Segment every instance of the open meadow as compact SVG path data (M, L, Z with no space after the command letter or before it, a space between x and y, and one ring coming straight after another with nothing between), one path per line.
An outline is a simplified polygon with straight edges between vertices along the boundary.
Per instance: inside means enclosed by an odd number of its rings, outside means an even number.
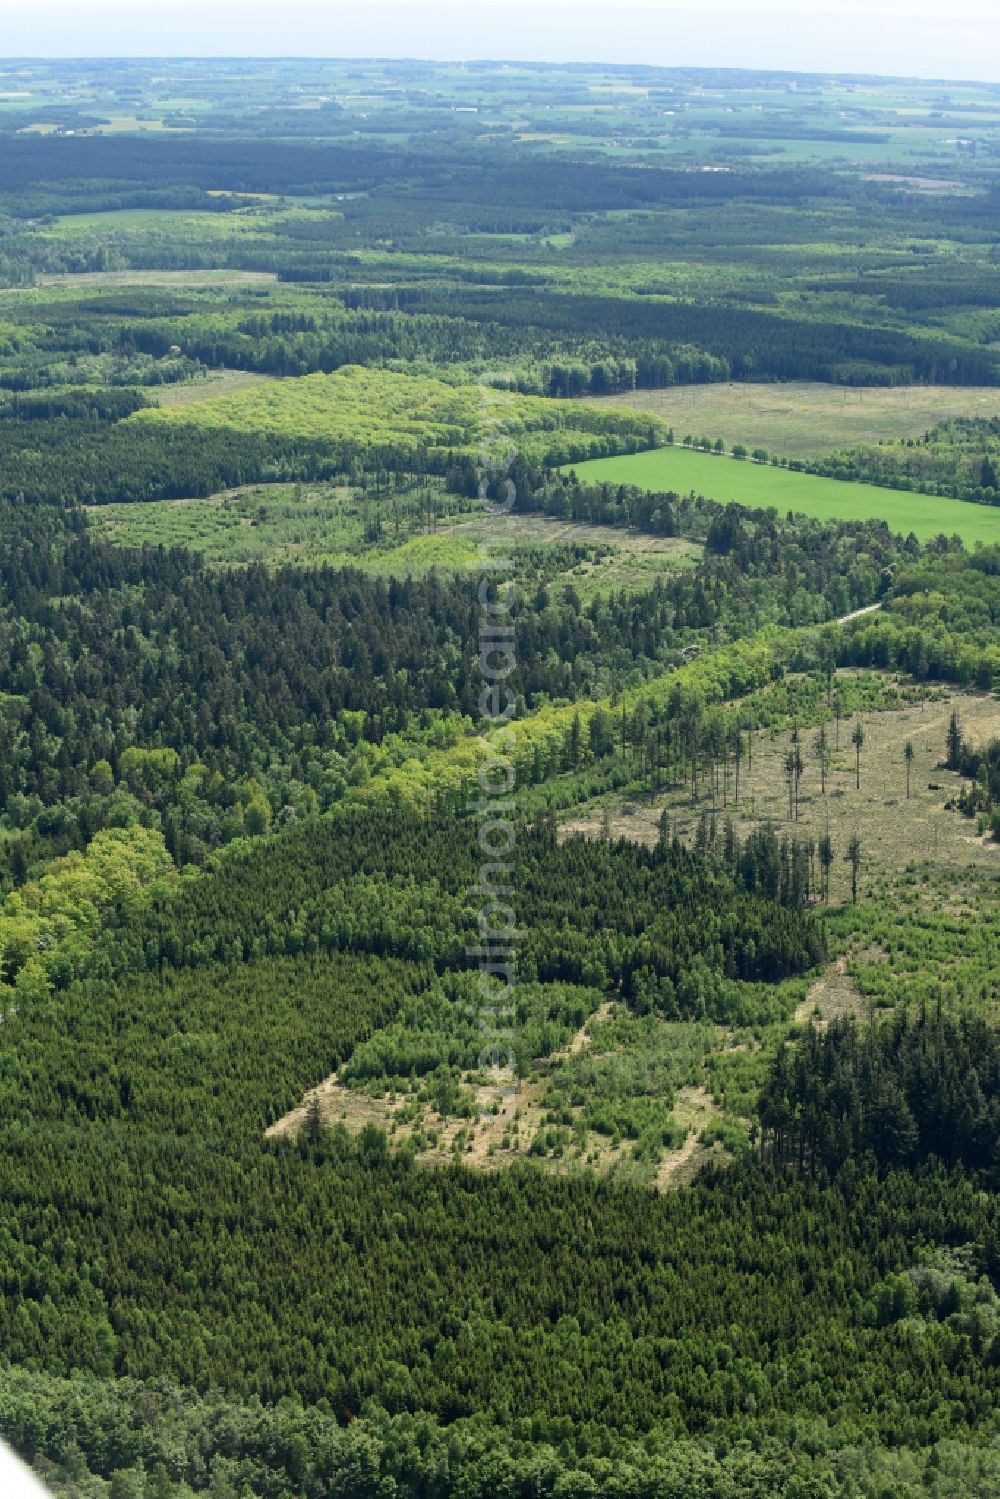
M997 416L1000 412L1000 388L937 386L842 387L820 382L792 381L775 383L725 383L675 386L656 390L638 390L601 398L596 403L652 413L672 427L679 442L683 434L723 438L728 448L739 442L751 450L759 447L783 457L816 459L838 448L923 435L926 430L949 417Z

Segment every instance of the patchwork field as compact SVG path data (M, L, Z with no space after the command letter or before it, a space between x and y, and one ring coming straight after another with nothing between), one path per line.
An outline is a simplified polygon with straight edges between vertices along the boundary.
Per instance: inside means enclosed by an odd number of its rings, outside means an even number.
M481 547L497 543L497 521L483 516L477 502L464 503L444 493L438 480L379 496L329 484L283 484L246 486L201 499L95 506L88 509L90 524L118 546L173 545L200 552L211 565L228 566L250 563L353 566L378 576L422 577L432 569L458 574L481 566ZM519 579L573 587L582 600L623 588L646 588L666 573L694 565L703 553L700 545L678 538L660 538L613 528L518 515L504 535ZM263 377L235 375L237 383ZM197 386L204 396L214 387Z
M1000 508L791 472L782 468L671 446L631 455L576 464L574 468L583 483L627 483L653 490L695 493L724 502L733 501L751 506L803 513L821 520L883 518L892 530L906 536L910 532L924 540L940 534L959 535L967 546L1000 542Z
M686 1184L709 1159L726 1159L725 1144L743 1138L744 1120L735 1113L726 1118L720 1098L712 1097L712 1058L761 1050L750 1035L707 1024L668 1022L655 1015L637 1019L621 1004L605 1000L562 1049L536 1061L527 1077L485 1083L476 1073L464 1074L459 1088L471 1101L468 1115L449 1111L415 1078L396 1091L350 1086L332 1074L266 1130L268 1139L296 1135L306 1127L312 1109L328 1128L339 1124L356 1136L372 1125L384 1131L395 1148L407 1146L423 1166L442 1165L456 1159L480 1170L496 1170L526 1157L559 1174L583 1170L668 1191ZM652 1148L648 1136L651 1126L659 1142Z

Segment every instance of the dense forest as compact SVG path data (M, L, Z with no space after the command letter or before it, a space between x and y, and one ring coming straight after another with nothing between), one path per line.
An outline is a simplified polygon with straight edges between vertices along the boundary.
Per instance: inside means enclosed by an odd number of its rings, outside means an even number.
M11 505L0 541L3 580L0 649L5 696L0 703L0 809L9 830L3 850L6 879L21 877L42 856L84 846L96 830L138 817L162 827L178 863L201 862L215 845L358 794L400 743L433 746L470 733L480 688L477 660L462 648L476 630L477 598L460 577L382 580L345 568L208 570L195 555L153 547L131 552L93 539L72 511ZM882 598L898 547L880 525L830 527L621 488L589 489L524 465L513 469L518 508L586 520L702 534L707 548L703 565L662 579L640 598L621 593L585 602L575 593L534 585L515 625L516 669L510 683L528 711L547 703L581 701L678 664L691 647L740 637L769 624L819 623ZM713 726L702 726L704 701L692 700L683 723L652 695L621 724L610 706L603 719L567 722L558 743L529 749L520 776L540 784L556 769L573 770L630 748L672 774L698 773Z
M882 1169L934 1159L988 1174L996 1169L998 1040L994 1031L979 1021L928 1015L923 1009L917 1018L900 1017L892 1023L871 1029L862 1039L852 1024L837 1025L821 1036L813 1031L790 1064L785 1050L780 1051L760 1104L763 1152L779 1165L791 1165L811 1175L840 1170L848 1160L870 1153Z
M955 515L988 519L998 498L997 88L716 69L218 59L24 62L0 106L0 1430L63 1499L654 1499L986 1499L1000 1488L999 1016L1000 547L989 530L971 551ZM749 460L715 467L762 479L753 505L584 476L586 460L658 461L674 443ZM751 386L794 415L804 392L838 437L783 457L778 439L734 436ZM884 520L881 489L842 509L858 480L939 501L931 526ZM813 520L770 492L777 468L835 478ZM916 425L911 393L943 407Z
M943 423L918 439L835 453L815 469L834 477L852 478L988 504L1000 504L1000 421L995 418L965 418Z

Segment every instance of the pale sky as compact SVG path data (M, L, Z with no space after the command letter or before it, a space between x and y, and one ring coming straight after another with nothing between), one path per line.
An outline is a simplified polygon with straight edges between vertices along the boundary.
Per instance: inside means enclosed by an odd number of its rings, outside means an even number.
M1000 6L996 0L704 0L600 0L441 0L165 0L0 0L0 56L257 56L475 58L653 63L665 66L739 66L810 71L850 71L1000 82Z

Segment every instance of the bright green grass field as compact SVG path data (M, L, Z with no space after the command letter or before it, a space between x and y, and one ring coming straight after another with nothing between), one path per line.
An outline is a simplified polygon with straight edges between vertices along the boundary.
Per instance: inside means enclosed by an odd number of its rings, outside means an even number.
M666 447L628 456L593 460L572 466L582 481L592 483L625 483L652 490L691 492L724 502L733 501L753 507L775 507L779 512L796 511L821 520L883 518L892 530L905 535L912 531L921 541L940 534L959 535L967 546L982 543L1000 543L1000 507L993 507L814 476L676 447Z

